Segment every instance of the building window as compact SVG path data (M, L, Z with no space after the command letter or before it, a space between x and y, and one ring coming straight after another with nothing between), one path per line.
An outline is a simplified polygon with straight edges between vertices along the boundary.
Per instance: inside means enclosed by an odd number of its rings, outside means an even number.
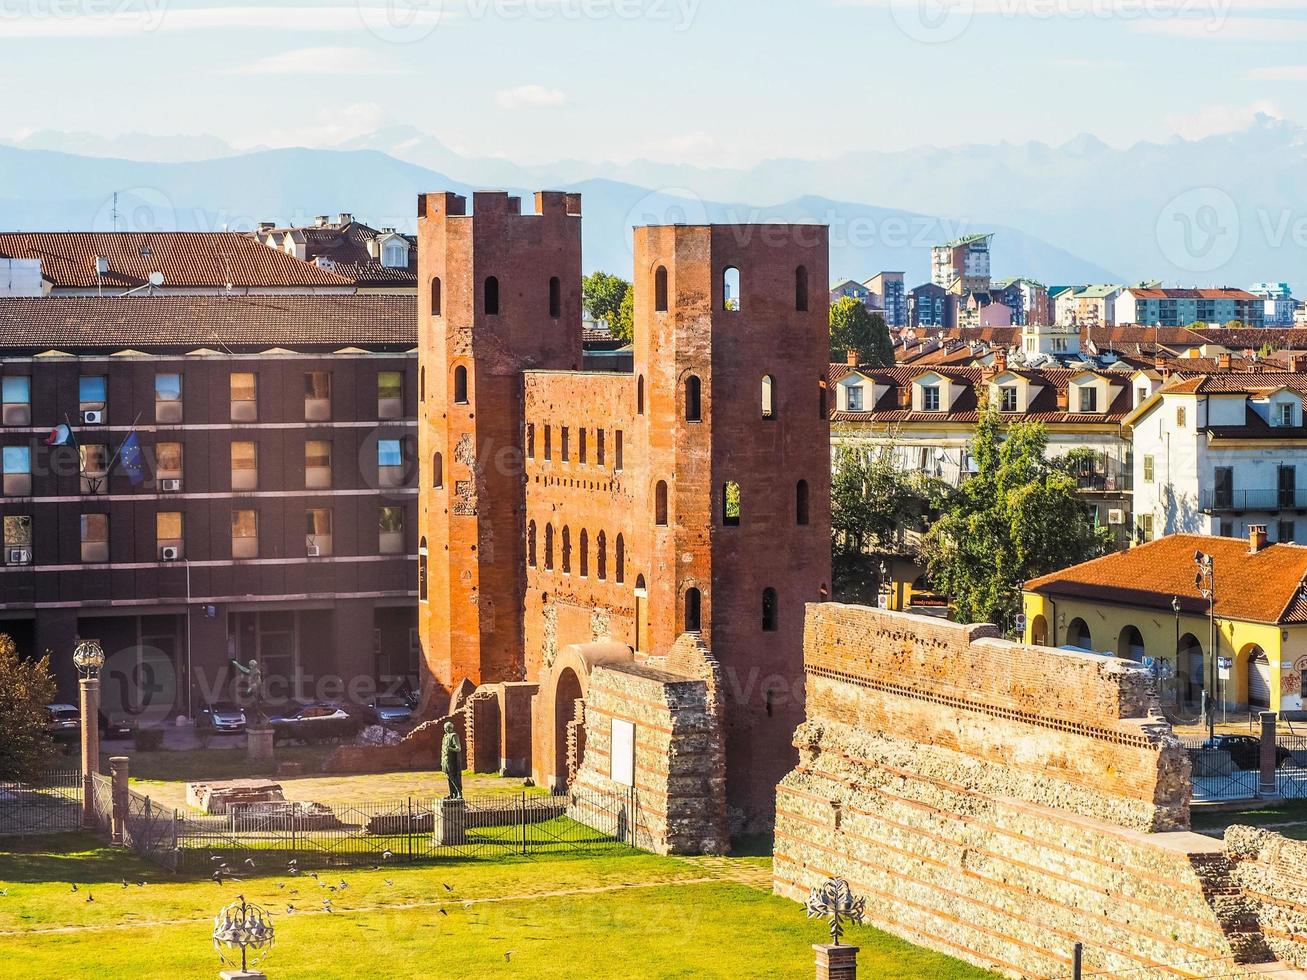
M1154 537L1154 526L1153 515L1149 514L1140 514L1137 518L1137 536L1139 543L1147 543L1152 541Z
M404 412L403 399L403 373L396 371L383 371L378 373L378 420L392 420L401 418Z
M182 386L181 374L161 373L155 375L154 381L155 393L155 418L157 423L176 424L183 421Z
M1137 388L1135 406L1136 407L1143 404L1149 398L1148 389L1144 387Z
M1281 427L1293 427L1296 423L1295 419L1296 415L1295 410L1295 406L1291 403L1282 403L1277 406L1277 424Z
M230 416L232 421L257 421L257 376L252 373L237 372L230 375Z
M570 527L564 526L561 533L562 551L562 574L571 575L572 564L571 560L572 550Z
M637 398L636 411L637 415L643 415L645 402L645 383L643 375L637 376Z
M1277 467L1277 504L1280 509L1293 509L1297 507L1298 501L1296 490L1296 466L1291 464L1282 464Z
M829 421L829 416L827 394L828 388L826 379L822 376L818 381L818 386L819 396L818 403L819 413L818 418L824 421Z
M936 412L940 410L940 391L938 385L922 386L922 410L928 412Z
M537 564L537 523L533 520L528 523L527 534L527 561L528 567L535 568Z
M546 524L545 533L545 571L552 571L554 567L554 530L552 524Z
M686 590L684 602L684 632L699 632L701 628L701 594L699 588L690 588Z
M527 459L535 459L535 424L528 422L525 428L525 453Z
M379 486L389 488L400 487L404 485L404 466L402 441L398 439L380 439L377 444L378 478Z
M768 587L762 592L762 630L772 632L778 630L778 601L777 592L774 588Z
M500 311L500 287L497 277L491 276L486 279L484 285L484 314L489 315L498 315Z
M1214 470L1214 487L1215 505L1219 507L1228 508L1233 506L1233 467L1217 466Z
M796 525L805 526L809 524L809 488L806 480L799 480L796 485Z
M419 548L418 573L418 591L419 602L424 603L428 601L428 551L427 540L424 536L420 541Z
M1176 407L1176 427L1182 429L1186 427L1186 407L1182 405Z
M432 463L432 486L435 490L443 488L443 455L438 452L433 454Z
M724 526L739 526L741 518L741 492L739 484L733 481L727 481L722 488L722 518Z
M105 514L83 514L81 518L81 561L87 563L104 563L109 561L109 516Z
M1082 413L1092 413L1097 411L1097 396L1098 392L1096 387L1088 386L1082 386L1079 390L1079 411Z
M379 510L379 554L404 554L404 508L400 506L381 506Z
M549 314L551 318L556 319L561 318L561 306L562 302L561 289L561 279L558 277L551 277L549 284Z
M605 460L606 456L605 449L605 430L601 428L596 431L596 465L601 467L605 465Z
M625 577L625 554L624 539L623 535L619 533L616 539L615 546L615 581L619 584L623 584Z
M689 422L696 422L701 421L701 381L697 375L689 375L685 382L685 419Z
M1012 413L1018 411L1017 402L1018 392L1016 387L1012 386L1005 386L1000 389L1001 395L1001 411L1007 413Z
M30 378L25 376L7 376L0 380L0 424L8 426L31 425L31 387Z
M800 266L796 269L795 278L795 308L797 312L807 312L809 308L808 294L809 290L808 273L805 266Z
M440 277L433 277L430 284L431 316L442 316L442 285Z
M306 510L306 541L306 554L310 557L328 556L332 554L332 511L326 508L312 508Z
M623 470L623 434L622 430L616 430L615 435L615 471L619 472Z
M90 376L82 375L79 380L79 413L95 412L104 413L107 407L107 380L105 376ZM108 421L101 413L100 422Z
M468 376L467 367L460 365L455 368L454 375L454 400L455 404L468 404Z
M763 419L772 419L776 417L776 385L774 377L766 374L761 380L761 414Z
M607 579L607 572L606 535L600 530L596 540L596 574L598 579L602 581Z
M419 368L420 388L420 401L424 403L426 399L426 368L424 366Z
M723 273L722 285L723 293L723 310L735 312L740 310L742 306L741 287L741 276L739 270L734 267L727 267Z
M1154 482L1155 476L1155 457L1151 455L1145 455L1143 458L1143 479L1145 483L1150 483Z
M305 443L304 457L305 473L305 489L320 490L329 489L332 484L332 449L330 441L320 440L310 440Z
M5 446L0 456L3 462L3 491L5 496L28 496L32 494L31 451L28 446Z
M654 312L666 312L668 308L668 273L666 267L660 266L655 270L654 283Z
M851 412L859 412L863 410L863 389L861 385L850 385L845 387L847 410Z
M589 545L588 532L583 529L580 534L579 539L579 575L584 578L589 576Z
M578 430L578 462L583 465L587 463L587 430L583 427Z
M552 426L547 423L544 427L544 459L547 461L552 461Z
M1293 519L1278 520L1277 537L1277 541L1281 543L1293 543L1296 539L1296 523Z
M561 426L561 445L560 443L561 454L560 458L562 463L567 464L570 460L570 454L569 450L570 440L570 431L568 426Z
M258 557L258 530L257 511L249 509L232 510L231 536L232 559L249 559Z
M1234 537L1234 525L1232 521L1226 520L1221 520L1219 527L1219 535L1223 537Z
M254 491L258 484L258 464L257 445L253 442L242 441L232 443L230 453L231 484L234 491Z
M33 536L31 515L5 515L2 520L3 530L3 560L6 565L23 565L32 563Z
M183 465L183 445L178 442L164 442L155 444L155 462L156 470L155 475L156 481L180 481L184 478ZM161 489L172 489L171 487Z
M80 493L94 495L108 493L108 467L109 459L108 446L101 444L83 444L79 446L80 468Z
M326 372L306 372L305 377L304 416L306 421L326 421L331 419L331 410L330 397L331 393L330 374Z
M668 486L666 482L659 480L655 488L655 522L657 526L667 526L669 522Z
M174 560L184 558L184 520L182 512L169 511L156 513L156 540L157 554L160 560Z

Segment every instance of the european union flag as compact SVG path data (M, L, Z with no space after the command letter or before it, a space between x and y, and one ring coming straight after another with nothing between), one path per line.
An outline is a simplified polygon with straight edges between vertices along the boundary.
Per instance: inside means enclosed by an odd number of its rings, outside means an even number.
M136 433L132 431L120 446L119 454L122 467L133 486L138 486L146 480L146 473L142 450Z

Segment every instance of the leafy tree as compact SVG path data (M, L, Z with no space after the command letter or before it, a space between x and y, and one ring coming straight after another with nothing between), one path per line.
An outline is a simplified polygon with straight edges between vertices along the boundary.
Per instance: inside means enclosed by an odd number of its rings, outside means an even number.
M894 365L893 343L883 314L870 312L863 303L852 297L844 297L830 307L830 354L832 361L844 362L849 350L856 351L860 362L877 367L889 367Z
M8 635L0 634L0 779L31 781L52 761L55 751L54 744L44 727L46 720L46 706L54 699L56 688L49 671L49 654L37 661L28 661L20 658L16 645Z
M853 598L867 591L878 575L878 566L882 560L911 554L914 549L908 534L924 532L930 514L939 507L947 492L945 484L916 473L907 473L895 465L893 445L884 445L868 451L842 446L837 449L832 476L832 535L833 577L836 597L847 595Z
M631 290L631 283L621 278L599 270L582 279L582 294L584 306L595 319L605 321L612 327L618 321L623 303Z
M934 587L948 597L960 622L992 622L1010 629L1020 611L1023 582L1102 555L1111 547L1107 530L1094 527L1073 473L1082 460L1076 456L1051 461L1046 457L1047 435L1042 423L1018 422L1006 427L1000 415L991 407L982 414L969 449L978 471L953 494L923 540L928 574Z
M627 289L615 318L609 322L610 332L616 337L629 342L634 338L634 289Z
M1244 321L1237 319L1232 319L1225 324L1225 328L1233 330L1238 329L1243 329L1246 325Z
M1189 325L1189 329L1198 330L1207 329L1210 325L1205 321L1197 320Z

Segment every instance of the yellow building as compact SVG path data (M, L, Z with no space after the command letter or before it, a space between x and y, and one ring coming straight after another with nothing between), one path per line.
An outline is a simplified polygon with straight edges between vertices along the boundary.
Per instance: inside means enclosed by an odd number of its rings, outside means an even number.
M1254 526L1248 540L1194 535L1172 535L1124 552L1115 553L1026 583L1023 597L1026 641L1038 645L1076 647L1156 665L1163 702L1196 708L1211 672L1213 647L1217 660L1217 700L1233 710L1302 712L1307 675L1307 547L1285 544L1267 545L1265 527ZM1200 553L1211 557L1215 587L1214 630L1208 614L1208 603L1195 581Z

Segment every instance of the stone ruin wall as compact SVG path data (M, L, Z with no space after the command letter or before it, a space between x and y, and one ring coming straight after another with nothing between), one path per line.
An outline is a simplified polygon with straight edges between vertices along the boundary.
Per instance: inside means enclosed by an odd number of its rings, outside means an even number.
M1188 760L1167 724L1147 716L1146 675L1125 662L1009 643L991 626L968 626L865 607L810 605L804 630L808 719L795 734L801 762L777 787L775 891L799 901L827 876L844 876L867 901L869 923L918 943L1015 977L1068 977L1073 943L1084 942L1086 974L1158 977L1211 975L1194 965L1219 966L1222 976L1252 976L1277 958L1219 840L1188 833Z
M1261 932L1270 948L1282 961L1307 970L1307 842L1289 840L1275 833L1248 827L1234 826L1227 831L1225 841L1233 876L1256 916Z

